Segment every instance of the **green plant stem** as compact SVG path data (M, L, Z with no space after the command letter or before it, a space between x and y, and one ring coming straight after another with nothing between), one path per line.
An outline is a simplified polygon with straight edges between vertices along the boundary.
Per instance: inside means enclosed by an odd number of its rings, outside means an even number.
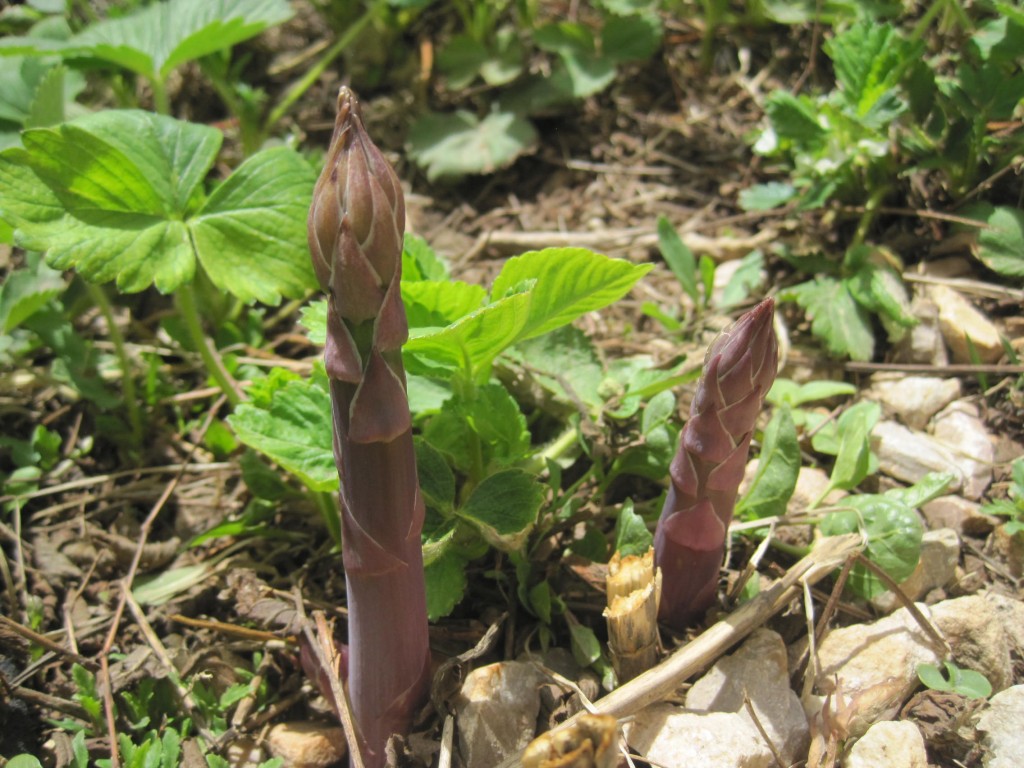
M180 314L196 347L209 373L214 379L233 407L239 404L243 399L236 382L225 367L222 359L203 330L200 316L196 305L194 287L190 282L181 286L176 294Z
M866 203L851 243L851 247L863 244L872 225L885 196L889 191L888 186L883 185L874 190Z
M340 549L342 545L341 530L341 525L338 504L334 497L334 495L328 492L317 492L313 494L313 499L322 516L332 540L337 548Z
M165 84L162 80L158 77L151 80L150 83L153 93L154 105L156 112L162 115L170 115L171 111L169 98Z
M143 432L142 419L137 400L134 378L123 335L115 319L113 309L105 290L99 285L86 281L90 295L104 317L109 335L118 358L122 373L122 387L124 403L128 413L129 424L131 429L133 445L137 447L141 445Z
M309 88L318 80L320 76L336 57L340 55L355 39L370 20L376 9L372 6L364 12L362 16L349 26L345 32L306 73L299 81L294 84L270 112L264 123L263 134L268 135L272 127L281 120Z
M542 450L525 462L521 468L530 473L539 473L545 469L549 460L556 461L566 455L574 446L578 445L577 430L576 426L570 426L561 433Z

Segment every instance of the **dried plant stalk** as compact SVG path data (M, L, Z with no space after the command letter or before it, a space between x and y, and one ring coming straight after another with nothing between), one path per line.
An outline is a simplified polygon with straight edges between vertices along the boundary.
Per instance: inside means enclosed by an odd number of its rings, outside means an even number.
M655 564L663 571L663 588L659 619L680 630L700 618L714 602L728 530L739 484L742 479L755 422L777 370L778 349L773 327L774 299L768 298L740 318L733 326L722 333L709 348L691 408L690 418L682 431L678 452L670 468L671 484L655 534Z
M406 733L428 690L429 656L425 594L420 536L425 510L418 484L401 348L409 333L400 293L401 261L405 214L404 197L396 174L364 130L355 95L345 86L339 91L336 123L324 169L316 185L308 222L309 242L315 274L329 298L325 360L333 406L334 449L340 477L343 548L349 621L349 691L364 761L368 768L384 765L386 740L394 733Z
M661 588L661 571L654 568L652 548L642 556L631 555L621 558L617 552L610 561L606 581L608 605L604 611L609 633L609 648L612 662L619 684L624 683L650 668L657 662L659 643L657 623L658 605Z

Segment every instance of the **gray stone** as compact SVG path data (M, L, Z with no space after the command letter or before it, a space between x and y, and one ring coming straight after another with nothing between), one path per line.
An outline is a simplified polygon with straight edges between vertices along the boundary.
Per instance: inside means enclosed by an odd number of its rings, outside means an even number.
M926 768L928 764L927 754L923 737L915 724L909 721L881 721L871 726L868 730L853 746L843 764L844 768Z
M808 723L798 696L790 687L787 651L782 637L776 632L766 629L758 629L735 652L719 660L687 693L686 709L719 712L734 712L750 719L744 703L744 695L749 697L757 718L786 762L791 764L806 756L810 735Z
M987 707L978 720L976 727L982 733L981 742L986 754L981 762L986 768L1019 768L1024 761L1024 739L1021 735L1024 727L1024 685L1017 685L991 697Z
M918 376L890 375L875 375L865 397L880 402L887 415L893 415L904 424L915 429L923 430L934 415L961 396L962 388L959 379Z
M884 474L910 484L916 483L930 472L951 472L955 479L950 491L960 490L964 485L966 478L958 463L963 459L944 443L924 433L914 431L892 420L883 420L876 425L872 433L875 451L879 459L879 468Z
M999 522L997 518L981 513L981 504L965 499L960 496L945 496L930 501L921 507L922 513L930 529L952 528L962 535L977 536L987 536Z
M909 330L897 344L895 360L899 362L919 363L942 367L949 363L948 353L939 328L938 308L927 296L926 292L916 291L911 304L911 312L919 321L917 325Z
M468 675L455 702L460 751L466 768L488 768L523 750L534 737L540 705L540 686L543 682L543 677L535 665L527 662L505 661L477 668Z
M667 703L659 703L650 706L638 713L626 727L626 738L631 747L653 763L665 766L700 766L704 768L768 768L776 765L771 751L749 719L736 713L706 712L692 712Z

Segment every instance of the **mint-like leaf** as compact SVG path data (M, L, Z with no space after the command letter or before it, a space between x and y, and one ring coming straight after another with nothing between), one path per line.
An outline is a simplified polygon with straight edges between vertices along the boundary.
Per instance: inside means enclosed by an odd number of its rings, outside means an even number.
M429 621L436 621L448 615L463 598L467 583L465 572L465 560L455 552L447 552L432 561L424 567L427 608Z
M653 543L653 536L642 517L635 512L632 499L628 499L623 504L617 519L614 534L614 549L623 557L630 555L641 556L649 550Z
M427 114L417 120L410 129L409 156L425 170L429 180L433 181L441 177L491 173L510 164L536 141L536 131L528 120L516 113L495 111L480 120L472 113L462 110L449 114Z
M865 361L870 359L874 352L874 336L871 329L870 318L865 310L853 297L844 283L833 278L819 276L814 281L803 283L788 289L780 294L780 298L795 301L804 308L811 322L812 333L824 342L829 352L837 356L847 356L854 360Z
M291 380L277 390L269 404L242 403L227 420L240 440L269 458L296 476L310 489L316 491L332 491L338 489L338 474L332 446L332 421L330 396L324 388L308 380Z
M543 488L529 473L516 469L509 469L488 476L475 488L467 502L458 512L459 516L474 524L491 545L504 551L515 551L522 547L534 525L544 496Z
M27 248L47 251L47 262L59 269L77 268L88 280L99 282L115 279L120 290L133 293L153 285L167 294L193 278L198 259L216 285L245 301L258 300L276 305L282 296L299 297L314 283L306 251L304 219L315 174L295 152L284 148L271 149L251 157L204 202L202 184L218 153L222 136L214 129L141 111L109 109L51 129L32 129L23 134L25 149L12 148L0 154L0 216L15 225L17 242Z
M184 63L230 47L260 33L270 26L282 23L292 16L293 12L286 0L172 0L151 5L137 12L121 18L104 20L91 25L67 42L68 53L75 55L88 55L117 65L152 79L164 79L176 67Z

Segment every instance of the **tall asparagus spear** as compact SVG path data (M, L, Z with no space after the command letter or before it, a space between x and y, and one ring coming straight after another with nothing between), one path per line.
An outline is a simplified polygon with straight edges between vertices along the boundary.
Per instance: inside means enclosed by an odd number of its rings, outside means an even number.
M722 333L709 348L691 408L690 418L682 430L678 452L670 468L670 486L655 535L655 563L663 572L659 619L679 630L700 617L714 602L719 573L738 488L742 479L755 422L776 374L778 350L773 328L774 299L768 298L740 318L734 325Z
M339 92L337 117L325 167L317 182L308 221L308 236L314 271L329 298L325 363L332 398L334 450L340 478L344 568L346 573L349 643L348 686L364 764L369 768L385 764L384 748L390 734L408 732L413 715L427 693L429 664L426 604L420 535L425 512L418 483L401 348L409 332L400 293L401 261L405 215L404 198L397 176L364 129L355 95L345 86Z

